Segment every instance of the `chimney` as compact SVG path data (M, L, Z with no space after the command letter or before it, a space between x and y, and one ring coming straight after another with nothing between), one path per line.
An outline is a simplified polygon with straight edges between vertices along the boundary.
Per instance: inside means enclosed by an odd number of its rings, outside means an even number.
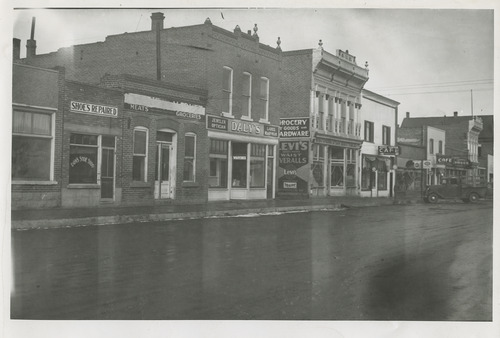
M20 46L21 40L16 38L13 38L13 60L19 60L20 58Z
M30 38L27 42L26 48L27 46L27 52L26 57L28 58L36 55L36 40L34 40L34 36L36 19L34 16L32 19L31 34Z
M406 112L406 118L410 118L410 112Z
M164 27L164 14L160 12L155 12L157 13L152 13L151 18L151 30L156 32L157 28L161 31Z
M458 116L458 112L456 110L453 114L454 117L457 117Z

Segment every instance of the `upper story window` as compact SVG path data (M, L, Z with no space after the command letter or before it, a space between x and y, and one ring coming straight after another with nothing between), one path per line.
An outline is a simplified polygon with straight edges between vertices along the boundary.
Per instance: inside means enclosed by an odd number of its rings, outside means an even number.
M441 139L438 143L438 154L443 154L443 142Z
M192 133L187 133L185 136L185 148L184 163L183 180L189 182L195 182L196 160L196 135Z
M147 178L147 165L148 133L148 129L141 127L137 127L134 129L133 150L133 156L132 177L133 181L146 182Z
M434 154L434 139L430 138L429 141L429 152L430 154Z
M242 116L246 116L251 119L251 106L252 84L252 75L249 73L245 72L243 73L242 88Z
M373 143L374 141L374 123L369 121L365 121L364 126L364 141L371 142Z
M263 105L263 116L262 120L267 121L265 122L269 121L269 79L265 77L261 77L260 80L260 100L262 101Z
M53 157L52 147L53 143L53 131L52 124L53 114L48 114L35 112L13 111L12 139L12 181L49 181L53 179L52 169Z
M390 145L391 141L391 128L387 126L382 126L382 144L385 145Z
M222 113L229 115L232 115L232 107L233 85L233 70L228 67L223 67L222 94Z
M318 109L317 124L316 128L322 130L323 128L323 124L325 108L325 96L324 94L320 94L318 98Z

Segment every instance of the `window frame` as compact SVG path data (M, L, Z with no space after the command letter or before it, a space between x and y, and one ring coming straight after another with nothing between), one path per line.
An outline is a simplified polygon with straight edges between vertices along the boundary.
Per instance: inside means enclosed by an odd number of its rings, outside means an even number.
M68 182L69 186L91 186L100 185L101 183L101 135L97 134L93 134L77 132L70 132L69 149L70 153L69 159ZM96 150L96 155L95 153L96 158L94 164L96 168L96 175L95 182L71 182L72 177L71 172L71 152L72 146L74 147L94 149ZM71 141L71 135L93 136L97 139L95 144L75 143Z
M260 119L259 123L260 122L264 122L265 123L269 122L269 100L270 86L270 82L269 78L265 77L260 77L260 81L259 86L261 86L260 88L259 95L259 99L263 102L264 108L264 117ZM263 80L265 84L266 82L266 89L265 98L262 97L262 88Z
M233 117L232 111L233 109L233 96L234 76L234 72L232 68L227 66L223 66L223 80L222 85L223 99L222 97L223 106L221 107L221 111L223 116ZM224 70L229 70L230 77L229 78L229 88L227 89L224 88L225 79L224 74ZM225 112L223 108L225 99L224 97L224 93L228 93L228 112Z
M391 143L391 127L384 125L382 127L382 144L385 145L390 145Z
M242 119L248 118L250 121L252 118L252 74L248 72L243 72L243 80L242 84L244 85L244 81L248 81L248 92L246 93L243 91L244 87L243 85L242 94L242 105L241 109L242 113ZM247 114L243 114L243 107L246 106L247 110Z
M369 121L365 120L364 123L364 141L372 143L374 142L374 122ZM367 140L367 130L369 130L368 136L369 136Z
M432 154L430 155L434 154L434 140L435 139L431 138L429 140L429 154Z
M149 129L145 127L139 126L138 126L133 129L132 157L132 182L148 182L148 168L149 148ZM134 167L133 162L134 164L134 158L137 156L143 156L144 158L144 165L143 163L144 169L144 178L141 180L135 180L134 177ZM145 146L146 146L144 155L135 153L135 152L136 131L145 132L146 134Z
M55 129L56 109L48 109L44 110L38 109L31 109L27 107L12 107L12 124L14 121L14 114L17 112L21 113L40 114L49 116L50 120L50 131L48 135L40 134L18 132L14 132L14 128L12 125L12 132L11 137L12 147L14 144L13 140L14 136L27 138L50 139L49 168L49 174L48 179L43 179L31 180L20 178L13 178L11 173L11 180L12 184L55 184L58 182L54 182L55 140ZM11 157L11 165L13 164Z
M195 133L191 132L187 132L184 136L184 161L183 166L184 164L183 173L183 182L196 182L196 155L197 145L196 147L197 136ZM192 179L186 179L185 175L186 171L185 172L186 166L186 159L192 159ZM193 155L189 157L186 153L187 149L186 144L187 144L186 139L191 136L194 140L193 141Z

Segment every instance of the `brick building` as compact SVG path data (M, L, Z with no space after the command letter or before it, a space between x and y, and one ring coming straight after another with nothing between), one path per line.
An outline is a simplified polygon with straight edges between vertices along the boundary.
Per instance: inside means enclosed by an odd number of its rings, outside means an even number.
M30 207L41 208L58 206L61 202L61 184L60 180L62 164L60 156L62 149L62 135L64 88L64 69L53 70L17 64L13 64L12 109L12 133L11 186L12 208L23 208Z
M439 154L439 142L429 135L427 147L429 154L434 154L436 158L436 166L443 175L461 176L472 183L485 182L489 180L488 174L488 155L491 155L491 162L493 154L493 138L492 129L481 138L484 124L482 116L459 116L456 111L453 116L433 117L425 117L411 118L408 112L406 117L401 124L401 128L420 128L428 126L444 131L445 133L444 155ZM480 139L485 143L485 149L491 149L491 154L484 153ZM486 119L492 124L492 116Z
M282 132L280 136L280 167L278 173L278 188L281 195L297 194L314 196L339 195L357 195L359 191L359 162L362 139L362 128L360 115L361 101L361 91L368 78L368 69L357 66L356 58L347 51L337 50L335 55L323 50L321 40L318 48L285 52L283 54L283 85L281 95Z
M71 81L114 88L122 92L124 103L121 121L127 121L124 136L123 154L119 153L125 174L131 165L134 179L123 177L121 191L123 202L142 201L144 197L154 195L159 199L176 200L183 198L190 201L262 198L273 198L275 194L276 148L278 141L278 131L281 79L281 50L259 43L258 28L244 33L238 26L231 32L212 25L209 19L200 25L163 29L163 13L153 13L151 17L151 30L108 36L105 41L62 48L56 52L40 55L30 52L22 63L47 68L62 66L66 68L66 78ZM158 173L150 170L169 166L169 185L162 185ZM143 140L140 147L129 149L124 144L132 139ZM186 169L185 159L190 159L191 167ZM149 185L154 176L155 187ZM171 159L163 164L162 157ZM172 90L182 94L172 96ZM118 77L126 73L128 78ZM142 80L130 80L140 76Z

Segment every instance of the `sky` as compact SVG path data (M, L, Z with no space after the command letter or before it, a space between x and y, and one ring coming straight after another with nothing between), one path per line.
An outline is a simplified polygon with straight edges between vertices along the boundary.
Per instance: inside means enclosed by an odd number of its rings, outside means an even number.
M181 9L177 8L123 9L114 8L82 9L19 9L13 11L13 37L21 39L21 56L24 58L26 41L30 36L32 17L36 17L35 38L37 42L37 54L55 51L59 48L104 40L107 35L150 30L150 13L159 11L165 14L165 27L178 27L203 23L208 16L213 24L231 31L238 24L243 31L251 30L257 23L260 42L275 47L277 38L281 39L281 48L285 51L300 49L317 48L320 38L326 51L333 53L338 49L347 50L357 58L357 64L363 67L367 61L370 79L364 87L399 102L399 123L408 111L412 117L453 115L455 111L460 115L493 115L494 38L493 9L432 9L300 8L286 8L244 9L221 7Z

